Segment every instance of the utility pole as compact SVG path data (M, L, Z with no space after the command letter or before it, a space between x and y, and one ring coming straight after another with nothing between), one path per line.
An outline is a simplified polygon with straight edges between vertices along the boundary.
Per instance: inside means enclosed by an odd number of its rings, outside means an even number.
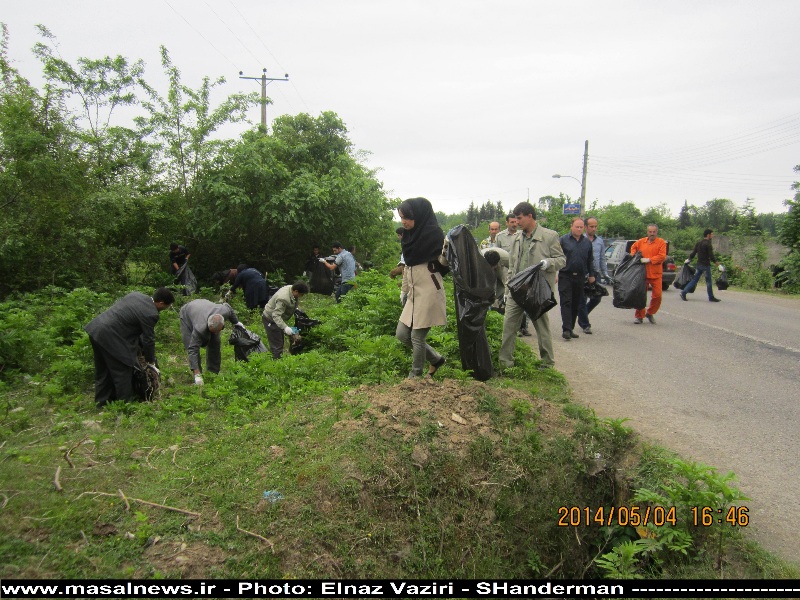
M588 139L585 142L585 148L583 160L583 166L581 187L580 210L580 217L584 218L585 207L586 201L586 185L588 162Z
M261 77L249 77L243 76L243 71L239 71L240 79L261 80L261 123L264 128L264 132L267 133L267 122L266 111L267 103L266 88L268 82L277 81L288 81L289 75L285 74L283 78L268 78L266 75L267 70L265 67Z

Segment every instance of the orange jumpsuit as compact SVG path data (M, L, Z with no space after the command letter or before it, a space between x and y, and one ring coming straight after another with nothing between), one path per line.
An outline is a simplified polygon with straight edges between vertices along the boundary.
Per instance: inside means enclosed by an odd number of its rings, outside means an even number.
M667 248L665 240L657 238L651 243L646 236L638 240L631 246L630 253L632 255L639 251L643 258L650 258L650 262L646 264L646 273L647 287L652 289L652 294L650 304L647 310L643 309L638 309L635 314L636 318L644 318L646 314L655 315L661 305L662 293L662 280L663 270L662 266L667 254Z

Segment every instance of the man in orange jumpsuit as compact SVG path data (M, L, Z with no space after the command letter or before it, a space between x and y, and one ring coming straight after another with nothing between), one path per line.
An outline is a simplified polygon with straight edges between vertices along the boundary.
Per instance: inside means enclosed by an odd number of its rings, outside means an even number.
M634 324L641 324L645 316L651 324L655 324L654 314L658 311L661 304L662 292L662 264L666 257L667 251L666 241L658 237L658 228L654 223L647 226L647 237L638 240L630 247L631 256L638 251L642 254L641 262L646 264L646 273L647 287L653 289L650 304L647 309L636 309Z

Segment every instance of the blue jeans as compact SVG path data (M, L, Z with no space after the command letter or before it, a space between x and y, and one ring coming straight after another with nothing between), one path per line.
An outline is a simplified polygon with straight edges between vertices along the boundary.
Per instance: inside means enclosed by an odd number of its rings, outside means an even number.
M341 283L337 288L335 294L336 303L340 303L340 298L348 293L354 286L348 283Z
M579 306L578 319L578 323L581 328L584 329L591 326L589 320L589 314L594 308L600 304L602 297L597 297L593 296L585 299L587 300Z
M698 264L696 268L696 271L693 277L686 285L682 291L682 294L689 294L694 292L702 274L705 274L708 297L711 300L714 296L713 291L711 270L711 266L702 266Z

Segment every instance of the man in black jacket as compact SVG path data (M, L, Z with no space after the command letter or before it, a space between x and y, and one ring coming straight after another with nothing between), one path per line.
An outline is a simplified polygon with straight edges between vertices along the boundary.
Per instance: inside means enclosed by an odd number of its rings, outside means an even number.
M585 304L584 285L588 277L589 283L594 283L596 274L594 270L593 251L593 246L591 241L583 235L584 223L583 218L576 218L572 220L571 231L560 238L560 243L566 259L566 265L559 270L558 285L562 323L562 337L566 342L579 337L574 330L580 307Z
M141 347L144 358L150 367L156 369L155 342L154 326L159 320L160 312L170 307L174 302L174 296L170 290L162 287L155 291L152 298L139 292L130 293L116 302L112 306L89 322L84 328L88 334L94 352L95 372L95 399L97 406L101 407L113 400L128 400L134 396L132 383L134 371L138 366L137 350Z
M721 300L715 297L713 291L711 271L711 262L714 262L719 267L720 271L724 271L724 267L715 258L712 245L713 229L705 229L703 235L703 239L697 242L693 251L686 260L684 264L688 265L693 258L697 255L697 266L695 274L682 290L680 296L683 301L687 301L687 294L694 292L702 274L705 274L706 280L708 298L710 302L720 302Z

